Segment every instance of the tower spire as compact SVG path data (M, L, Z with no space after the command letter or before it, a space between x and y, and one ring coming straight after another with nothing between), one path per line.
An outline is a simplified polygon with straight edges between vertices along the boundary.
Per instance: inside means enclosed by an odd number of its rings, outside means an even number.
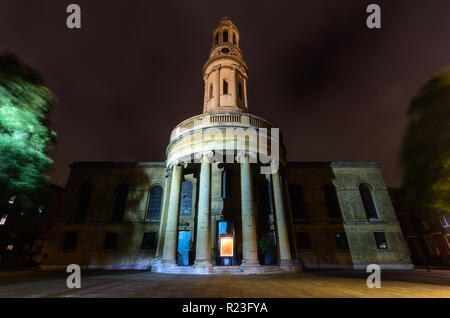
M237 111L244 112L248 112L246 86L248 69L246 64L243 59L243 54L239 47L240 36L237 28L227 15L224 15L219 22L213 31L212 36L212 47L209 53L209 57L204 66L202 72L205 85L204 94L204 103L203 112Z

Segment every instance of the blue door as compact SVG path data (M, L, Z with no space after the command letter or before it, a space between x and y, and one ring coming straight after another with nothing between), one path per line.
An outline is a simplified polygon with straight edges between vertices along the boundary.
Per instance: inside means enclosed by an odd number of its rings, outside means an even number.
M190 235L190 231L179 231L178 238L178 246L177 255L178 265L189 265L189 261Z

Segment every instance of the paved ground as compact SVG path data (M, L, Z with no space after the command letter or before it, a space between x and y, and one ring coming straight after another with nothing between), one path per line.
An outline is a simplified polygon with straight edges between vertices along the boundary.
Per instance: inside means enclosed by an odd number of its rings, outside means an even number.
M367 274L363 272L348 271L332 272L307 272L291 274L215 276L165 274L146 272L82 272L82 284L81 289L71 290L66 288L66 278L68 274L61 272L25 271L15 272L0 272L0 297L178 297L182 298L201 297L259 297L264 298L283 297L429 297L450 298L450 271L435 271L416 270L412 271L382 271L382 284L380 289L370 289L366 287Z

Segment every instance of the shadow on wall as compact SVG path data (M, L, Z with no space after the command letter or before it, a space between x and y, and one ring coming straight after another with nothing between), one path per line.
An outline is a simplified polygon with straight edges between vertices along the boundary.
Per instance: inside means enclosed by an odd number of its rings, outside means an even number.
M328 269L352 268L352 260L349 245L349 240L343 224L343 205L339 197L335 183L336 177L331 166L331 162L290 162L287 167L286 171L282 171L282 177L284 181L284 202L288 217L288 231L292 257L296 258L306 270L315 268Z

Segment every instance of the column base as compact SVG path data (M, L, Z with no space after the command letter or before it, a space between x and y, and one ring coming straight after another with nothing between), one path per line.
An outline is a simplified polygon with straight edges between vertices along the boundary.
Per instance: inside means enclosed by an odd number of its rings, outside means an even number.
M253 259L251 260L243 260L241 265L240 266L240 270L246 274L257 274L261 273L261 266L258 259Z
M282 269L286 271L296 272L301 271L302 271L301 266L290 259L282 259L278 261L278 266Z
M170 271L171 268L177 267L177 264L175 260L168 260L156 259L154 263L152 264L151 271L154 272L166 272Z
M210 260L195 260L195 262L193 268L195 273L202 274L208 274L212 273L213 269L213 267Z

